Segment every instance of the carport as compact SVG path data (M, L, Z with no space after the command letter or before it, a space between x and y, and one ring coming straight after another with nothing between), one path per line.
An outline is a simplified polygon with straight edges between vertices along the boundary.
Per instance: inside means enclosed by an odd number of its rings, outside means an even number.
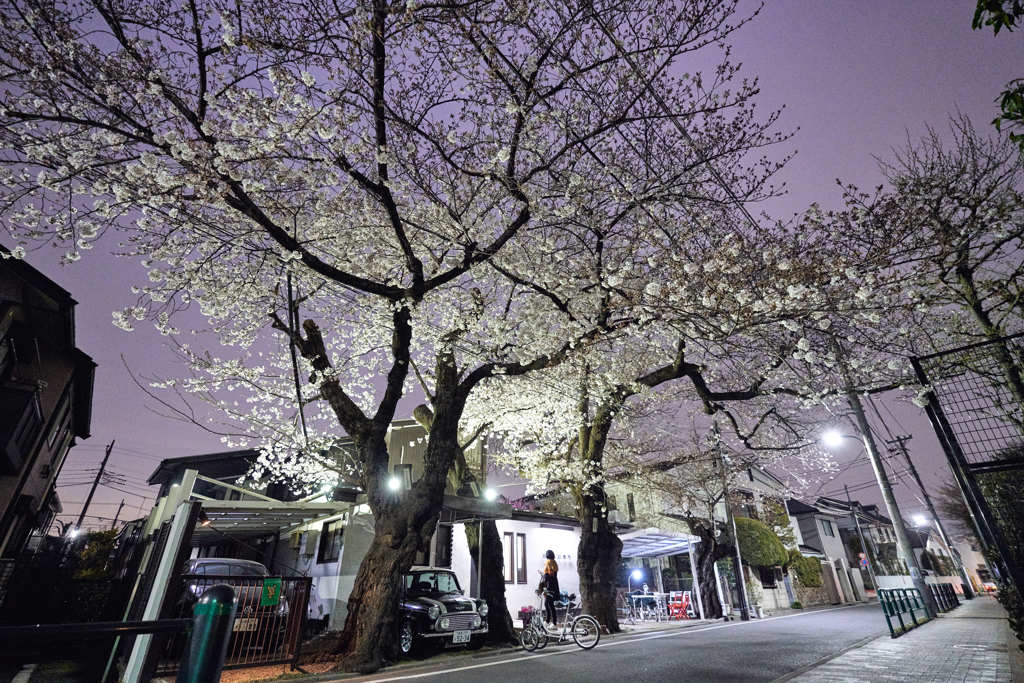
M692 589L700 618L705 619L704 608L702 602L698 575L692 550L700 540L697 536L654 528L643 528L618 535L623 545L621 554L622 558L637 558L659 559L684 554L688 555L693 584ZM663 590L660 570L657 575L657 587L659 592Z

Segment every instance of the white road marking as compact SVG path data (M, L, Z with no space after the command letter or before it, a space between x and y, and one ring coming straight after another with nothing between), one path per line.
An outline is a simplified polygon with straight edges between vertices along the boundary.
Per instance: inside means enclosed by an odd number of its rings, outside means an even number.
M599 643L595 648L601 648L663 638L684 636L689 634L734 627L753 625L767 622L847 609L864 605L845 605L845 606L756 620L733 622L703 627L684 629L677 631L660 631L653 634L624 639L618 638L606 643ZM577 647L547 653L526 655L512 655L505 659L422 673L395 676L382 678L356 679L376 683L424 678L435 676L448 675L458 672L526 661L535 659L582 652ZM329 683L339 683L347 679L338 679Z
M10 683L29 683L32 674L34 670L38 665L37 663L23 665L22 669L12 678Z

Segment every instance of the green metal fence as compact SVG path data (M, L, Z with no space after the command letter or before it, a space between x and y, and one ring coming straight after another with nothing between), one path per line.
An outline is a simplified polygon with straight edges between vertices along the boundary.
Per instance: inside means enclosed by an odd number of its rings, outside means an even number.
M909 630L928 621L923 601L917 589L911 588L899 588L897 589L879 589L877 593L888 627L893 638L897 637ZM898 625L893 625L895 620Z

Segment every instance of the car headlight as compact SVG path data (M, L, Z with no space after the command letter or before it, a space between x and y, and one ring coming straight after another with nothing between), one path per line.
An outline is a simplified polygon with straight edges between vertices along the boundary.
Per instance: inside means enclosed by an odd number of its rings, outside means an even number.
M489 608L486 602L481 603L478 609L478 612L481 617L486 617L488 613Z
M438 620L438 630L449 630L450 626L450 620L447 616Z
M428 608L428 615L432 620L436 620L440 614L440 610L438 606L433 605Z
M478 628L482 625L482 620L480 616L478 615L473 617L472 624L472 628Z

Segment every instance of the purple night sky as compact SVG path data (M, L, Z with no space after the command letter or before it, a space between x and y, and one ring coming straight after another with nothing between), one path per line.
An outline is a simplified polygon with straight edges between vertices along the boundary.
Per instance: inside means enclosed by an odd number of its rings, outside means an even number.
M994 37L991 32L970 30L974 0L835 0L820 2L769 2L760 15L733 37L734 59L743 63L743 76L759 75L762 94L757 103L764 113L785 105L779 130L797 130L792 140L771 153L799 152L778 178L787 183L788 195L751 209L784 219L816 201L824 208L837 206L841 197L835 178L870 188L881 180L872 155L885 156L908 138L918 138L927 123L945 133L947 116L959 111L971 117L978 129L984 131L995 114L994 99L1010 79L1024 74L1024 44L1016 33ZM74 447L62 476L60 493L66 512L77 515L88 491L88 469L98 467L105 444L117 439L109 469L123 476L123 483L100 487L89 514L111 519L121 498L127 499L122 519L145 515L155 491L143 483L160 459L221 450L219 439L191 425L166 419L146 408L154 403L135 386L122 364L121 355L136 373L173 375L176 370L164 339L143 322L135 333L125 333L111 325L111 311L134 303L129 286L146 278L136 260L116 258L96 250L71 267L59 267L57 251L44 249L29 253L26 260L71 292L77 300L77 344L98 363L91 438ZM890 420L894 432L912 434L911 450L928 484L945 479L945 465L933 433L921 411L910 404L893 408L902 426ZM853 465L842 477L822 487L823 492L872 480L867 461ZM906 515L923 509L908 485L897 483L895 490ZM838 455L840 463L850 463L861 450L852 444ZM866 488L855 494L866 502L881 502L876 488ZM109 519L87 518L86 527L109 526ZM405 400L398 415L408 415L415 403L414 397ZM107 239L107 250L116 248L116 239Z

